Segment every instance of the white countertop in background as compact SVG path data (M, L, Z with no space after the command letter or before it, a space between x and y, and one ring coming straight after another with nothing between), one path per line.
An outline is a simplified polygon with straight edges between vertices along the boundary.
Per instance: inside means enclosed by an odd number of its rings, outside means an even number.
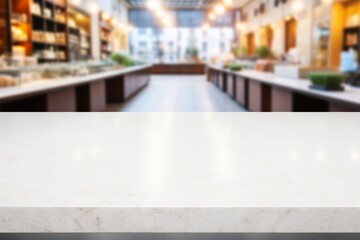
M360 109L360 88L347 85L345 87L345 91L322 91L310 89L311 81L304 79L300 79L278 76L273 73L256 71L254 70L244 70L235 72L218 66L212 65L208 65L210 68L229 73L253 80L259 81L259 82L292 90L294 91L303 93L332 101L339 101L344 103L356 105Z
M360 114L228 114L223 113L193 114L178 113L126 114L51 114L2 113L0 117L0 232L360 232Z

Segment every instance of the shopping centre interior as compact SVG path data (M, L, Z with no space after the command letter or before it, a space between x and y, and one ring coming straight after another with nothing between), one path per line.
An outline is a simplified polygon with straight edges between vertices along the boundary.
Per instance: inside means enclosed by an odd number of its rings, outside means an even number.
M0 7L0 112L103 112L107 111L124 112L345 112L360 111L360 0L133 0L4 0Z

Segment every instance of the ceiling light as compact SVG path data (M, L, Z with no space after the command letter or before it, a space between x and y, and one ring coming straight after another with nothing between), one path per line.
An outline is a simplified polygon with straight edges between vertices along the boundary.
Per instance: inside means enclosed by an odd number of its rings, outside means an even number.
M212 12L210 12L208 16L208 17L210 20L214 20L216 17L216 15Z
M160 9L160 4L158 0L148 0L147 5L147 7L151 10L156 10Z
M233 5L233 0L225 0L223 1L225 6L229 7Z
M295 12L297 13L300 12L304 9L304 4L303 0L294 0L292 3L291 7L294 13Z
M202 26L202 29L206 30L209 29L209 24L208 23L204 23Z
M108 13L104 12L102 14L102 19L105 20L105 21L110 19L110 15Z
M217 4L215 7L215 13L219 15L221 15L225 13L225 9L223 5L221 4Z
M159 10L155 12L155 15L159 18L163 17L165 14L165 12L161 9L159 9Z

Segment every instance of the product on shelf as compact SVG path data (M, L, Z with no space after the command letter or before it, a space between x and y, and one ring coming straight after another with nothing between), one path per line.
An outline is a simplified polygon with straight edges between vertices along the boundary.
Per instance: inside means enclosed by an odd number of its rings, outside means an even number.
M48 18L52 18L52 10L49 8L45 8L44 13L44 17Z
M46 50L42 50L40 53L40 57L43 59L55 59L56 57L56 55L53 47L50 47L52 48Z
M11 16L11 21L13 24L18 23L27 23L27 18L26 14L24 14L12 13Z
M9 87L17 85L17 81L13 77L5 75L0 75L0 88Z
M55 13L55 20L58 22L64 23L66 22L66 18L64 12L60 11L62 10L57 10Z
M42 31L32 31L32 40L36 42L45 42L45 33Z
M55 33L50 32L46 32L45 35L45 42L48 43L54 43L56 42Z
M42 15L42 10L40 4L37 2L32 2L31 9L31 13L37 15Z
M37 65L38 61L39 60L35 57L25 57L25 65L28 66L33 66Z
M66 34L64 33L56 33L55 36L56 44L58 44L65 45L66 43Z
M17 56L22 57L26 55L26 51L25 47L21 46L13 46L13 50L12 52L13 56Z
M69 19L68 22L68 26L72 28L77 28L77 24L76 23L73 19Z
M61 50L57 51L56 50L55 56L56 54L56 59L60 60L64 60L66 58L65 53L65 51L59 51Z
M53 0L54 4L58 5L59 6L65 6L65 1L63 0Z
M28 36L26 32L20 27L15 25L11 27L12 35L14 41L24 41L24 42L28 40Z
M358 37L357 33L353 34L347 34L346 37L346 44L349 45L354 45L358 44Z

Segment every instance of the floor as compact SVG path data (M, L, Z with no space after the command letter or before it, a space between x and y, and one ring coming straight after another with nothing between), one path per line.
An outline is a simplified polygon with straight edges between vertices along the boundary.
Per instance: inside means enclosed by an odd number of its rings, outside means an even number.
M174 75L152 75L150 85L141 91L124 104L110 104L107 109L109 111L136 112L242 112L246 110L227 95L221 91L212 84L206 81L205 76L197 75L188 75L184 76Z

